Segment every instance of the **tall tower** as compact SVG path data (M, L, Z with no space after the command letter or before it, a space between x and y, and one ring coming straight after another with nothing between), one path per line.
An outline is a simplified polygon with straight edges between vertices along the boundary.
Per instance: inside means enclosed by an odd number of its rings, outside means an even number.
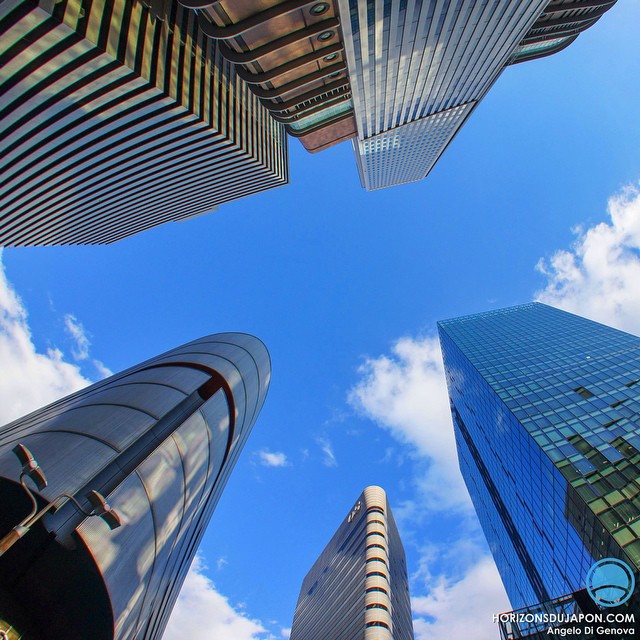
M269 385L270 363L268 352L260 340L245 334L226 333L213 335L191 342L75 393L0 429L0 537L24 534L0 555L0 627L10 640L23 637L33 640L56 637L74 640L155 640L161 638L179 591L216 504L262 406ZM20 474L20 462L28 477L33 471L36 460L49 483L36 491L31 479ZM30 523L25 520L33 506L19 478L35 497L37 513Z
M536 302L530 304L439 322L439 327L460 467L513 607L519 608L584 590L591 565L603 558L619 558L637 574L640 563L640 338Z
M107 244L157 225L209 212L222 203L287 183L288 177L286 137L283 125L274 120L220 52L216 43L204 34L194 13L171 0L6 0L0 3L2 73L0 84L0 245Z
M413 640L413 632L405 553L384 489L376 486L370 486L365 489L309 572L304 579L297 604L291 634L291 640L315 640L327 638L334 640Z
M552 54L566 47L585 29L593 25L615 2L608 0L565 1L547 0L437 0L388 0L384 2L361 2L357 0L336 0L339 7L357 129L353 144L362 186L371 190L423 179L431 170L453 138L508 65Z
M184 6L197 11L200 28L213 40L276 121L284 123L288 134L298 138L308 151L315 152L351 138L362 185L369 191L424 178L506 66L559 52L570 44L614 5L616 0L374 0L244 0L178 0Z

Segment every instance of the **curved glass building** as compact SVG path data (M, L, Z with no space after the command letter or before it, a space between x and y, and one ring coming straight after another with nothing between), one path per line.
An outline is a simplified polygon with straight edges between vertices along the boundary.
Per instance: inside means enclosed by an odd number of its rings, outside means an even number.
M290 640L314 640L328 638L335 640L414 640L405 553L384 489L376 486L370 486L365 489L303 581L295 613Z
M45 473L48 485L34 492L40 514L54 501L58 508L49 510L12 546L5 550L0 540L0 630L9 638L39 639L54 637L70 639L125 640L161 638L169 616L213 510L264 401L270 378L270 356L259 339L244 334L226 333L209 336L180 347L91 386L3 427L0 431L0 539L15 531L33 506L19 479L31 490L33 483L20 475L19 446L26 447ZM83 511L100 515L94 492L102 494L121 525L86 515Z

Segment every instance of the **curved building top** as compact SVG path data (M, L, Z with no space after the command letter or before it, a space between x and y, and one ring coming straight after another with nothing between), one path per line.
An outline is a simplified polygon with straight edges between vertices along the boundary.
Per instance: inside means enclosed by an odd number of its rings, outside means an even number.
M617 0L551 0L518 46L510 63L514 64L547 56L558 52L570 45L578 36L581 32L592 26L614 5Z
M34 493L40 509L56 503L17 543L0 556L0 572L5 579L0 587L0 614L34 640L55 635L69 639L152 640L161 637L180 588L214 508L260 410L268 389L271 369L269 355L262 341L248 334L224 333L201 338L151 359L60 400L0 429L0 539L30 512L29 497L18 481L21 467L13 451L18 444L28 449L44 471L48 484ZM114 530L100 517L86 516L96 509L90 498L93 491L103 495L122 523ZM28 600L31 604L27 612L18 604Z
M315 640L319 638L351 638L355 640L390 640L397 638L413 640L413 632L405 553L385 492L380 486L368 486L349 510L336 532L304 578L296 607L291 633L291 640Z

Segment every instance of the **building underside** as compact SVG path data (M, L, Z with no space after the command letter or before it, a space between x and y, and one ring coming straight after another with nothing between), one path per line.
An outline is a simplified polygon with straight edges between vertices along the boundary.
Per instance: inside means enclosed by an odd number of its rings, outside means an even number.
M493 1L482 3L471 0L455 3L447 0L365 3L358 0L283 0L178 0L196 12L202 29L219 44L221 51L275 119L286 125L287 134L298 138L309 152L317 152L351 137L362 184L369 190L423 179L506 66L547 56L564 49L614 5L616 0Z

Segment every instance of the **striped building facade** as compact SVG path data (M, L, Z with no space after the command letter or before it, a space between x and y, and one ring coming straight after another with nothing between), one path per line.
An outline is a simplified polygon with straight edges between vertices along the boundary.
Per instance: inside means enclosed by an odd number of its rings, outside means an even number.
M10 640L58 638L77 640L160 640L183 582L214 509L264 402L270 379L270 356L260 340L246 334L224 333L201 338L95 384L0 428L0 637ZM10 548L3 546L4 539L29 512L30 500L20 481L20 465L14 450L21 445L27 448L40 465L49 484L36 490L28 477L25 483L35 495L41 514L52 504L57 507L32 524L29 531ZM92 508L88 496L93 491L101 492L120 519L122 525L112 529L99 517L87 517Z
M297 604L291 634L291 640L317 640L321 638L335 640L414 640L405 553L384 489L376 486L366 488L304 579Z
M219 204L288 182L286 135L283 125L273 120L230 63L221 56L216 43L202 32L195 13L174 2L153 2L149 8L138 0L1 0L0 9L0 245L12 245L109 243L167 221L180 220L211 211Z
M350 70L354 106L358 128L358 140L353 145L363 187L372 190L424 178L480 100L497 79L515 49L544 7L548 0L464 0L458 3L451 0L361 3L356 0L338 0L342 15L350 15L351 20L344 24L346 54Z

